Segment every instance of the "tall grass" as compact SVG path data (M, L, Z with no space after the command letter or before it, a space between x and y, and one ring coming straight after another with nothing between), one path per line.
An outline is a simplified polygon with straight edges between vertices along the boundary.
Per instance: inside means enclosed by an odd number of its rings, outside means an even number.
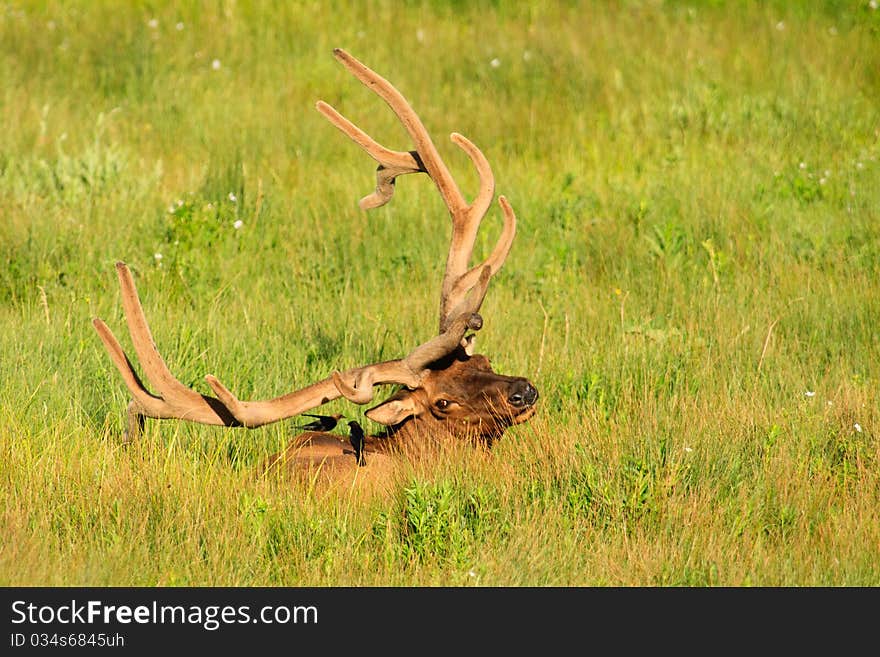
M878 442L880 274L880 11L861 1L699 3L623 0L603 3L271 2L167 3L4 2L0 7L0 442L0 585L880 585L880 484ZM364 214L355 202L373 187L373 163L312 109L323 98L391 148L410 147L389 109L338 66L330 52L341 46L390 79L414 104L467 195L476 192L476 176L445 135L458 130L483 148L519 219L518 237L484 304L480 347L500 372L530 376L541 391L539 414L511 430L488 458L465 448L407 468L383 493L352 486L329 490L258 473L257 465L290 438L288 422L250 431L153 421L135 444L120 443L127 394L89 323L99 315L128 343L113 268L119 258L131 265L159 348L180 380L206 393L202 375L214 372L245 398L274 396L359 363L400 356L435 331L439 281L449 232L445 210L429 180L406 177L390 205ZM495 209L485 220L474 257L490 252L501 221ZM358 416L362 410L335 401L328 408Z

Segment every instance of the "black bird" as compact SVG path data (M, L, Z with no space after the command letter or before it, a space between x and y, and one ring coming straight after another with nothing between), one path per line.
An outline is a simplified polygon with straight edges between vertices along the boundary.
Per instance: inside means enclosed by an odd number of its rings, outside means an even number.
M348 422L350 429L350 442L354 450L355 456L358 466L365 466L366 462L364 450L365 440L365 435L363 430L357 421L352 420Z
M316 419L303 425L297 425L295 428L307 431L330 431L335 428L339 420L344 417L342 414L326 415L320 415L304 413L302 415Z

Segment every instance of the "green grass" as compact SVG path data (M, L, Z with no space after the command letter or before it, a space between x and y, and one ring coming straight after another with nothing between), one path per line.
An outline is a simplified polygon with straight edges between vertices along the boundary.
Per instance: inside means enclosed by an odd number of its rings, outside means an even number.
M4 2L0 7L0 501L0 585L543 585L880 586L880 333L880 132L880 13L865 2L620 2L599 3L269 3ZM510 431L487 459L466 448L406 470L386 497L256 476L256 466L290 437L289 422L251 431L149 421L142 441L120 444L127 394L89 322L102 316L128 346L113 262L130 263L158 346L181 381L207 393L202 375L213 372L244 398L268 398L363 362L398 357L433 334L449 228L445 209L428 179L407 176L390 205L364 214L355 201L372 189L374 163L313 110L323 98L392 149L411 147L389 109L339 66L330 53L339 45L391 80L412 101L467 195L476 193L476 175L446 135L461 131L483 149L518 216L518 235L507 263L489 288L479 346L500 372L530 376L542 393L538 415ZM486 257L502 223L497 208L485 220L474 258ZM327 407L359 416L363 410L336 401Z

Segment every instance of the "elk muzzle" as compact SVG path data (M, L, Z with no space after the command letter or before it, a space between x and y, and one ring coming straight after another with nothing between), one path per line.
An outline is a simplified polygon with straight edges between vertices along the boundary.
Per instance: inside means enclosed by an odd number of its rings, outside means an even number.
M508 403L515 408L524 410L534 405L538 398L538 391L527 379L522 379L516 381L511 387L510 393L508 397Z

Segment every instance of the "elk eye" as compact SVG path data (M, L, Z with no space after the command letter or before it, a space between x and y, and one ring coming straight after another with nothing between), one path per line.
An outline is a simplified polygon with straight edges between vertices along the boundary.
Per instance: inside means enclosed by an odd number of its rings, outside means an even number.
M435 403L435 405L438 409L443 410L447 409L448 408L450 403L448 400L444 399L438 399Z

